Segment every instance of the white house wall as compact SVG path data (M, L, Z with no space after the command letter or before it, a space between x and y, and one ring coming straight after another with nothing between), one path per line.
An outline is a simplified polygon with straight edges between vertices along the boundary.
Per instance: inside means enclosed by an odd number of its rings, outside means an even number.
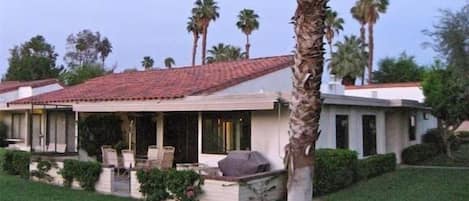
M415 100L421 102L425 101L424 100L424 95L421 88L418 86L414 86L416 87L403 87L381 88L377 88L355 89L346 89L345 91L345 95L351 96L366 97L370 98L391 99L400 99Z
M31 91L27 92L29 90L24 90L24 86L21 91L21 95L19 89L13 90L5 93L1 93L0 96L0 108L4 108L6 107L6 103L19 99L21 97L27 97L35 95L37 95L49 92L58 90L63 88L60 84L56 83L40 87L33 88ZM32 93L30 94L25 94L27 93Z

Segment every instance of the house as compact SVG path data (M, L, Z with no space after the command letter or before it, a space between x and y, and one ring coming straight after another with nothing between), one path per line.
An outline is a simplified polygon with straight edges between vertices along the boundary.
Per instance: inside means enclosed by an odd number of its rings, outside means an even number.
M31 108L32 112L42 115L41 132L31 132L32 139L40 139L43 131L41 144L33 144L33 151L60 144L66 144L66 152L77 153L80 157L87 158L77 145L79 135L77 122L91 115L117 115L122 121L123 138L138 155L143 154L149 145L176 146L175 163L204 163L214 167L230 150L256 150L263 154L270 162L273 169L283 169L283 148L288 142L288 120L289 114L288 103L290 99L291 83L291 67L293 61L291 56L277 56L229 62L222 62L200 66L112 74L90 80L82 84L43 94L10 102L10 109L20 109ZM347 148L357 151L360 157L383 153L394 152L399 156L403 148L421 141L421 134L435 126L435 120L427 115L429 109L417 101L407 100L391 100L348 96L341 94L334 82L323 88L324 103L320 121L321 135L317 144L317 148Z
M59 81L55 79L44 79L46 80L26 81L6 81L0 83L0 119L8 126L7 135L10 146L18 149L29 150L27 145L29 142L28 134L29 110L27 109L19 109L12 110L8 105L8 103L16 100L41 94L57 90L64 88ZM31 117L35 120L39 120L36 114ZM39 125L33 124L34 128Z
M401 83L391 83L375 84L371 84L360 86L345 86L345 95L352 96L365 97L385 99L401 99L414 100L423 103L425 98L420 82L405 82Z

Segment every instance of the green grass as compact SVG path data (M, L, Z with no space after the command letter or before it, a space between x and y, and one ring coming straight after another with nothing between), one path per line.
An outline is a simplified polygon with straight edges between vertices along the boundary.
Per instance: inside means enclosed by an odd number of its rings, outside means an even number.
M329 195L321 198L320 200L327 201L415 201L439 201L443 200L460 201L465 201L469 200L469 170L426 169L417 169L410 168L406 169L400 169L394 172L386 174L382 176L358 183L350 188Z
M460 145L458 150L453 152L453 157L454 155L455 160L453 160L447 157L444 153L437 156L431 159L425 161L419 164L419 165L438 166L460 167L469 167L469 143L468 143Z
M81 200L92 201L128 201L131 199L127 199L118 197L102 195L93 192L89 192L77 190L73 190L61 187L34 182L27 180L20 179L19 177L11 176L0 172L0 201L26 201L30 200L41 201L77 201Z
M4 148L0 148L0 173L4 170L2 169L3 167L3 157L5 153L5 149Z

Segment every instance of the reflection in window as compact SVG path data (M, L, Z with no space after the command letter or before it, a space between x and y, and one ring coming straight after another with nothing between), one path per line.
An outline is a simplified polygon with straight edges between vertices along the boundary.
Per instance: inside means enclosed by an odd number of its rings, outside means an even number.
M376 139L376 116L374 115L363 115L362 119L363 133L363 155L366 156L377 154Z
M250 112L211 112L209 113L204 113L203 116L202 139L202 152L212 154L224 154L233 150L250 150L251 144L250 137L251 139Z
M348 116L346 115L336 115L336 148L344 149L348 149L349 135L349 127Z
M415 115L411 115L409 118L409 132L408 130L409 136L409 140L412 141L416 140L416 117Z

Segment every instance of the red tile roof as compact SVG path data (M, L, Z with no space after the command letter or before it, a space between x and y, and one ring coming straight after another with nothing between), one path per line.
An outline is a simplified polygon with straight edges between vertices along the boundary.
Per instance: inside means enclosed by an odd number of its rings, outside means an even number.
M27 81L5 81L0 83L0 93L3 93L11 91L16 90L21 87L25 87L29 86L33 88L41 87L44 86L57 83L60 84L58 80L56 79L43 79L45 80Z
M212 93L261 76L293 65L293 60L291 56L276 56L246 60L227 62L221 62L202 66L188 67L184 67L169 69L158 69L146 71L119 73L104 76L92 79L81 84L64 89L35 96L11 102L15 104L34 103L38 104L66 102L74 102L119 101L137 100L170 99L181 98L186 96Z
M346 86L344 87L348 90L358 89L362 89L381 88L387 88L406 87L417 87L421 86L420 82L405 82L401 83L389 83L375 84L371 84L360 86Z

